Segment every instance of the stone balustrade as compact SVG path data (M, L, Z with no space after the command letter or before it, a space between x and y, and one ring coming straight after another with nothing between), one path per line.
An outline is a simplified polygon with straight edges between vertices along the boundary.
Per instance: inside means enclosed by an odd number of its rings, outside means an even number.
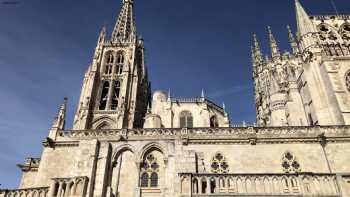
M71 178L56 178L52 179L52 183L50 189L50 193L49 197L81 197L85 196L87 187L88 179L87 177L75 177Z
M242 127L220 128L178 128L132 129L89 130L74 130L60 131L60 137L67 138L106 138L120 136L127 138L149 137L150 138L172 138L184 136L190 138L204 138L216 136L221 136L226 138L224 139L234 138L238 139L251 138L266 138L264 139L273 138L303 138L316 137L322 135L326 137L350 137L350 126L318 126L312 127L306 126L304 127Z
M313 174L309 173L295 174L196 174L186 173L180 174L181 184L181 197L194 196L253 196L269 196L273 195L278 196L323 196L332 197L341 196L338 186L336 176L335 174Z
M7 190L0 190L0 197L48 197L49 187L42 187L38 188L29 188L25 189Z

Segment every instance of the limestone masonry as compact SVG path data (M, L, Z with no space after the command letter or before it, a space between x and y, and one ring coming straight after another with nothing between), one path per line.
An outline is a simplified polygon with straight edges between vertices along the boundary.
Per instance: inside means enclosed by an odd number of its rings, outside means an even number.
M62 104L46 139L42 142L44 149L41 158L27 158L24 163L17 166L24 172L18 189L10 190L0 190L0 197L143 197L274 196L297 196L350 197L350 125L350 103L350 16L309 16L298 0L295 1L298 32L294 34L288 26L289 40L292 52L281 53L270 26L268 32L272 55L263 57L257 36L253 35L252 54L253 72L257 118L257 123L253 126L230 127L229 116L224 107L219 106L205 97L204 93L196 98L173 98L169 92L155 91L152 95L144 53L144 41L137 35L133 10L134 0L123 0L122 7L111 37L106 36L106 27L101 30L93 58L84 76L80 99L77 107L72 130L65 129L66 108L67 98Z

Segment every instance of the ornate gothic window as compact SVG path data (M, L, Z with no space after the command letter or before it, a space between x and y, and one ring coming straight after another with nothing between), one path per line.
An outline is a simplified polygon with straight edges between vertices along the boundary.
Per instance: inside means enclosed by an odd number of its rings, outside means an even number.
M109 54L107 57L106 66L104 72L104 74L111 74L112 72L114 62L114 58L113 54Z
M105 110L107 105L108 96L109 88L109 82L107 81L103 83L101 96L100 101L99 110Z
M184 111L180 113L180 128L192 128L193 126L193 117L191 113L192 112L186 111Z
M116 74L122 74L123 70L124 60L124 55L121 53L119 53L118 56L116 69L115 70Z
M156 159L153 155L154 154L149 154L144 160L141 165L141 176L140 181L141 187L150 187L155 188L153 187L158 187L159 179L158 172L159 174L159 166Z
M219 127L218 121L216 116L212 116L210 119L210 127L214 128L215 127Z
M120 91L120 82L118 81L117 80L114 84L114 90L111 104L111 108L112 110L116 110L118 106L118 102Z
M211 171L214 173L228 173L229 171L229 166L227 162L225 157L221 154L223 153L216 153L214 157L212 158L211 165Z
M296 173L301 171L301 168L299 163L294 155L290 152L287 152L283 155L282 160L282 167L284 172L287 173Z
M345 79L347 90L350 91L350 70L346 75Z

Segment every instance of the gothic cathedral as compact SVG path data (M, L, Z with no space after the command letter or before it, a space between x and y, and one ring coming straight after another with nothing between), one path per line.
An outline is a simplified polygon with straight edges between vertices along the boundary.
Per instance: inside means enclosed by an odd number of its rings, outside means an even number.
M288 26L289 41L292 51L281 53L270 27L268 27L269 41L272 55L264 56L259 44L257 35L253 35L253 43L251 48L254 80L257 123L253 126L232 126L224 106L220 106L202 95L195 98L173 98L169 92L155 91L152 95L145 58L145 43L137 34L133 10L134 6L133 0L123 0L122 7L111 37L107 37L107 29L102 27L92 61L85 74L72 130L65 128L67 98L62 104L46 139L42 143L44 148L41 158L27 158L23 164L17 164L23 173L19 189L0 190L0 197L164 197L293 196L350 197L350 16L343 15L331 16L309 16L299 1L295 0L297 25L298 30L294 34Z

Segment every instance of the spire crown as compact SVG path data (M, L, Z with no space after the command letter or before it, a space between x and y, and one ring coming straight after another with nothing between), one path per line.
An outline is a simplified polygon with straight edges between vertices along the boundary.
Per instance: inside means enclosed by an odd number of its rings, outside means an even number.
M133 0L123 0L123 4L113 31L111 41L114 42L134 42L136 39L136 27L133 12Z

